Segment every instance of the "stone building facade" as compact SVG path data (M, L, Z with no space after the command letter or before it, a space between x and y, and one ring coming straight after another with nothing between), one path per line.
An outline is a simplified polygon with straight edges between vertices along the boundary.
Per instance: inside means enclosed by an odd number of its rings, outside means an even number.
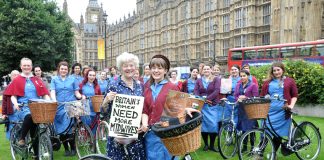
M126 51L137 54L139 56L141 64L148 62L154 54L165 54L171 61L173 67L178 66L197 65L201 62L213 62L215 57L216 62L225 65L227 61L227 53L229 48L283 43L315 40L323 38L324 23L323 18L324 0L216 0L137 0L137 12L127 16L117 22L111 23L108 27L107 51L112 52L107 54L108 61L108 65L115 65L116 56ZM109 63L111 58L113 64Z

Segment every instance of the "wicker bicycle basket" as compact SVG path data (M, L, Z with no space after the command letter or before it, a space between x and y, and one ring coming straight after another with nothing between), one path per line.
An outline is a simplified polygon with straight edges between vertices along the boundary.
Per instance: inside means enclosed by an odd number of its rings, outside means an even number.
M202 99L189 97L187 101L187 106L185 107L191 107L195 106L195 109L197 109L201 111L202 108L204 104L204 100Z
M32 102L28 104L31 112L32 119L34 123L53 123L56 114L57 106L58 106L57 102L45 102L47 103L39 102Z
M100 112L100 107L103 101L104 96L102 95L96 95L92 97L91 98L92 104L94 112Z
M243 102L245 112L247 115L248 119L263 119L267 118L268 112L269 112L270 104L270 100L268 99L256 97L257 98L253 98L245 100Z
M185 155L187 153L193 152L200 148L201 144L201 136L200 138L201 132L201 125L199 125L199 126L192 130L179 136L166 138L162 138L162 141L170 153L175 156Z

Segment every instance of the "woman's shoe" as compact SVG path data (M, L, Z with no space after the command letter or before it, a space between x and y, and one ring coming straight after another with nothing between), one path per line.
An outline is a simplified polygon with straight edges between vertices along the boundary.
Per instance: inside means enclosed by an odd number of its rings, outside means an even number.
M64 156L70 156L71 154L72 153L68 150L65 150Z
M70 155L71 156L75 156L76 155L76 151L75 150L71 150Z
M203 151L208 151L208 146L206 144L203 149Z

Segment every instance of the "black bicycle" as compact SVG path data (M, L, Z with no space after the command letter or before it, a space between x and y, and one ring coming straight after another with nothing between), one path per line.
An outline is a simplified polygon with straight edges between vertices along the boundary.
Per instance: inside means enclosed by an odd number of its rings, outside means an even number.
M304 160L313 160L317 158L320 152L321 146L321 136L318 128L312 122L304 121L298 124L293 118L292 121L292 127L290 127L288 138L286 139L278 135L274 130L272 126L268 115L266 120L264 119L262 123L261 128L248 131L243 134L240 139L239 144L239 160L252 159L271 159L271 160L276 158L276 152L274 147L274 143L272 137L282 138L284 140L281 144L281 150L284 155L295 153L299 159ZM293 113L296 114L290 110L286 110L291 113L291 119ZM276 100L287 101L283 99L275 98ZM253 138L247 138L252 136ZM269 125L267 125L267 120Z

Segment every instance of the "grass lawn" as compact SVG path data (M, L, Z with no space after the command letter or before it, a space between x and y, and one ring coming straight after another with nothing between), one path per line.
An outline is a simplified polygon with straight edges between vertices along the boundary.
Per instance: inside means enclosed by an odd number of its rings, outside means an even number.
M2 127L4 126L0 127L2 131L0 133L0 160L11 160L11 158L9 142L5 137L4 128ZM194 153L192 155L194 159L199 160L211 160L222 159L222 158L219 153L211 152L206 152L202 151L203 144L202 147ZM304 117L299 116L295 116L295 120L298 122L303 121L309 121L313 123L318 127L320 128L320 132L324 135L324 118ZM54 159L61 160L61 159L68 160L75 160L79 159L77 157L73 157L69 158L63 156L64 152L63 146L61 146L61 150L59 151L54 153ZM280 153L278 159L292 160L299 159L294 155L296 154L293 154L287 157L283 157ZM322 146L321 150L320 155L318 158L319 160L323 159L324 160L324 150ZM238 159L238 156L233 157L235 158L231 158L234 160ZM324 145L323 140L322 141L322 145L323 145Z

